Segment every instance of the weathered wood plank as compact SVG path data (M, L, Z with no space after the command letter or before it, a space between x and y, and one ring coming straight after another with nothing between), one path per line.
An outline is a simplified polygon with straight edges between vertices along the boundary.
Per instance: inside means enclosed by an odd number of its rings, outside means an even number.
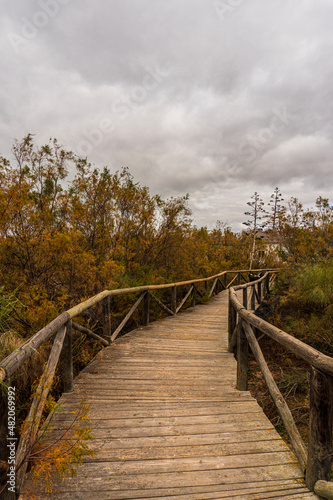
M306 494L306 489L296 480L281 480L277 481L263 481L240 484L206 485L204 494L201 487L193 486L178 488L166 488L143 490L112 491L104 490L102 500L132 500L143 498L147 499L188 500L203 500L229 498L233 500L237 499L248 500L263 499L270 494L274 495L292 492L295 494L303 493L304 500L316 498L311 494ZM61 491L61 499L68 500L82 500L81 493ZM101 492L84 491L84 498L88 500L101 500Z
M244 455L252 453L260 453L289 451L286 445L278 439L270 441L254 441L250 442L232 443L217 444L177 446L161 446L130 448L115 448L113 443L97 440L93 444L92 449L98 451L98 457L88 457L83 459L84 462L90 462L136 460L169 459L183 457L197 457L222 456L226 457L230 455L240 454Z
M106 491L133 490L144 489L148 490L153 488L157 489L170 488L174 487L183 488L194 486L199 486L203 488L210 485L233 484L259 482L259 481L301 479L302 474L298 466L294 464L290 464L276 465L268 467L261 466L257 467L247 467L231 469L177 472L129 474L110 475L110 466L106 466L102 472L99 462L93 471L91 464L83 464L80 468L78 475L73 478L69 477L66 481L57 483L57 488L61 494L62 491L97 491L101 492Z

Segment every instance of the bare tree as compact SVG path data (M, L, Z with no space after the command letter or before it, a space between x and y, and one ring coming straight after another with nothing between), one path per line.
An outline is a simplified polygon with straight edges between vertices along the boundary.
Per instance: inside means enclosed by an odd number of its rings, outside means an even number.
M271 213L267 215L267 218L270 229L275 233L277 230L281 229L283 221L285 217L286 211L286 207L282 203L284 200L280 191L277 186L271 196L270 201L268 205L271 209Z
M243 224L249 227L252 237L252 241L250 253L250 263L249 267L250 271L251 271L254 258L256 241L257 234L259 230L263 230L267 224L267 222L263 221L264 218L267 213L264 207L264 203L256 191L251 197L252 201L247 202L247 204L250 208L250 211L244 213L252 218L245 222Z

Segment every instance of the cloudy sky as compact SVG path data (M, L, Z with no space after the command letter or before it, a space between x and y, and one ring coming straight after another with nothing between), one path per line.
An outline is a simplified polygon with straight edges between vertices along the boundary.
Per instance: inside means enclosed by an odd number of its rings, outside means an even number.
M32 132L40 146L53 136L66 147L85 157L97 166L108 165L113 171L127 165L137 181L164 197L177 196L189 193L194 223L212 228L218 218L237 230L241 229L247 202L256 190L267 203L275 187L279 186L285 199L296 196L307 206L313 206L318 195L332 199L333 119L333 0L134 0L1 0L0 50L1 56L0 87L0 153L10 159L12 142Z

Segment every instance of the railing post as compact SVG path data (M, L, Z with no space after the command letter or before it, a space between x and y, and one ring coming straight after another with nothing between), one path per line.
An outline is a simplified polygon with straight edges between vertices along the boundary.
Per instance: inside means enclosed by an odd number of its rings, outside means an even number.
M226 290L227 287L227 271L224 275L224 284Z
M111 301L110 296L109 296L104 299L104 300L102 304L103 310L103 333L104 337L108 339L109 343L110 342L111 334L112 334L111 327Z
M270 293L270 274L268 274L265 279L264 281L265 287L265 296L268 296Z
M241 285L241 273L238 273L238 285Z
M196 288L194 283L193 285L193 291L192 296L191 307L195 307L196 303Z
M150 298L150 294L148 290L147 290L144 297L143 304L143 325L148 327L150 319L149 316Z
M229 293L228 312L228 345L230 345L231 340L237 321L237 313L232 304L230 299L231 291L229 288Z
M239 316L237 328L237 383L236 388L241 391L248 391L248 341L246 335L242 326L242 320Z
M68 393L73 391L73 366L72 343L72 320L69 320L66 325L66 334L61 355L62 359L62 372L63 392Z
M313 492L315 484L318 480L322 480L329 481L331 476L332 458L332 440L333 418L333 378L311 367L310 388L310 409L309 430L308 461L306 473L306 483L309 489Z
M175 286L173 286L171 290L171 310L175 315L177 308L177 287ZM205 282L205 283L207 287L207 282Z
M247 287L243 288L243 305L246 310L248 307L248 296Z
M262 282L258 282L257 286L258 288L258 300L259 304L261 303L262 299Z
M255 285L252 285L251 290L252 288L251 292L252 290L251 299L251 310L255 310L256 302L255 289Z

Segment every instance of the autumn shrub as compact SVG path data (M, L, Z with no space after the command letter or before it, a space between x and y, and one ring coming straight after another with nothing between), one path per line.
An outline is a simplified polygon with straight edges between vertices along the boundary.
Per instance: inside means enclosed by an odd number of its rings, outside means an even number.
M328 354L333 354L333 259L330 257L315 263L298 265L292 269L287 269L281 272L276 283L275 294L276 307L275 311L274 322L283 329L303 341Z
M35 439L31 441L24 460L28 465L31 480L25 483L22 499L41 500L57 493L55 485L56 481L68 475L75 476L77 471L77 467L83 463L84 457L92 456L96 453L89 447L94 438L91 432L91 425L89 417L89 407L84 400L80 402L77 410L72 412L63 422L62 414L63 410L60 404L56 404L53 398L49 396L47 405L49 412L49 417L44 420Z

